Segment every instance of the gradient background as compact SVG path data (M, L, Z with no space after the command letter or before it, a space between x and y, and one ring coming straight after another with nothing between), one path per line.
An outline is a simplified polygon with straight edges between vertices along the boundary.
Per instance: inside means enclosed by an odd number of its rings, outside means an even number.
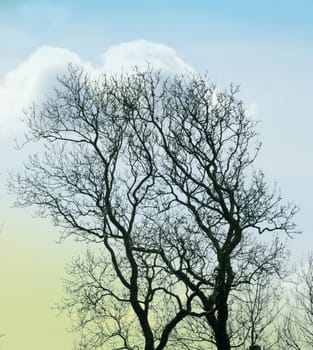
M301 0L241 0L231 1L195 0L191 1L177 0L140 1L136 0L78 1L1 1L0 2L0 208L0 222L3 226L0 236L0 332L6 335L0 339L0 348L4 350L71 350L75 335L68 333L69 323L65 316L58 316L52 306L62 297L62 280L65 264L84 247L70 240L57 245L58 231L47 220L33 219L33 209L12 209L14 199L6 193L5 183L9 170L19 170L30 148L16 153L13 139L22 137L23 127L19 121L23 110L35 100L40 102L54 83L56 74L64 69L68 61L73 61L95 71L104 70L109 71L147 60L158 64L170 62L172 69L180 71L186 63L198 72L206 72L221 88L232 82L242 85L240 96L244 99L249 114L261 121L258 128L264 145L256 165L262 168L270 181L277 181L285 198L298 204L301 210L296 219L303 234L289 241L292 261L297 262L313 245L312 229L313 167L312 160L313 102L313 2Z

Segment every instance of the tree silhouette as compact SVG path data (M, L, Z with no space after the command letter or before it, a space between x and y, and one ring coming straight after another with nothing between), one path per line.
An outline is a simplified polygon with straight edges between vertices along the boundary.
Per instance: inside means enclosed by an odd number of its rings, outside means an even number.
M166 77L149 69L118 77L106 75L94 79L77 68L70 67L68 75L60 79L54 96L48 99L40 109L33 105L25 119L29 131L27 141L44 145L44 151L30 157L24 172L13 177L10 185L11 191L18 194L18 206L36 205L38 216L50 216L55 224L62 228L64 237L74 235L77 239L101 244L104 252L97 257L89 254L84 262L76 261L72 267L71 275L77 276L77 284L72 281L67 290L74 297L66 302L67 308L78 315L80 328L84 330L85 348L96 348L109 344L112 349L133 349L160 350L168 346L172 349L205 349L213 345L220 350L230 350L231 340L228 329L230 293L257 281L260 275L272 276L279 273L284 263L285 247L279 237L280 232L290 235L296 232L293 217L297 210L292 204L283 204L279 192L269 187L262 172L254 171L253 164L260 147L256 138L255 123L246 116L242 102L235 97L239 89L233 86L221 92L204 77L198 75ZM187 334L190 322L197 325L189 329L205 329L203 338L199 334ZM197 342L187 341L198 336Z
M301 350L304 348L312 348L313 344L313 255L311 252L305 261L302 263L300 268L297 272L295 286L292 292L292 297L289 304L289 312L285 317L284 323L282 328L280 340L283 346L287 347L294 350Z

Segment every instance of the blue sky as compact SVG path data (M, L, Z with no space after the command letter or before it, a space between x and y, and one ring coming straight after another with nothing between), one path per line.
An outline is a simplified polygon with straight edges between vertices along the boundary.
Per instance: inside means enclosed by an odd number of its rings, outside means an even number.
M277 46L295 46L303 48L310 44L313 30L313 25L310 17L313 9L312 1L279 0L273 1L251 1L246 0L224 1L197 0L193 1L126 1L58 1L2 1L0 17L1 35L1 52L8 53L0 61L13 64L19 55L27 55L29 50L44 44L63 46L81 52L83 56L87 53L97 56L97 49L120 42L141 38L153 41L160 41L168 45L177 47L187 59L194 59L199 56L193 49L213 45L211 44L248 46L252 47L261 45ZM205 64L198 58L196 62L204 68Z
M60 321L55 321L50 308L60 290L63 266L76 249L71 244L55 245L57 230L44 221L31 219L32 210L12 209L13 198L6 195L5 180L9 169L19 168L27 152L17 153L14 148L14 139L21 137L23 130L18 120L23 110L35 100L42 100L53 84L56 75L68 61L72 60L93 70L110 70L148 58L160 65L164 63L168 68L180 71L186 64L199 72L207 72L213 81L221 87L227 86L232 82L241 86L240 95L246 103L248 114L261 121L258 127L263 145L257 165L263 169L270 182L276 182L282 190L283 197L298 204L300 211L296 219L303 234L289 243L295 262L313 245L312 205L313 191L313 133L312 95L313 91L313 1L295 0L225 0L219 1L201 0L155 0L49 1L2 1L0 6L0 156L2 160L0 167L0 220L4 225L0 238L0 272L5 289L2 293L14 297L10 302L0 299L0 311L7 316L6 323L0 318L0 331L7 335L2 349L15 350L21 347L14 336L15 326L25 335L23 348L35 350L60 348L56 338L46 341L50 329L42 330L42 339L35 336L42 319L49 319L48 326L60 333ZM23 285L34 300L40 300L40 310L27 308L24 302L16 304L17 295L10 291L10 284L17 285L16 279L22 278L20 264L28 265L30 287ZM45 275L46 285L52 288L46 299L42 301L42 288L33 288L42 284ZM26 316L35 312L31 322ZM65 345L65 332L60 338ZM43 250L46 254L35 255Z

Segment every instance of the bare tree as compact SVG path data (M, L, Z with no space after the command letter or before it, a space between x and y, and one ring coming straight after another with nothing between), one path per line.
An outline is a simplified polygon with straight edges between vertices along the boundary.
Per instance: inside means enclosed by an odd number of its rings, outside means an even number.
M4 341L5 334L0 334L0 347L1 349Z
M236 99L237 88L231 86L229 90L219 91L203 76L173 77L165 78L150 70L119 77L101 76L97 81L75 68L70 68L69 75L59 79L61 86L39 111L35 106L27 113L26 122L29 129L28 142L44 143L45 152L30 157L24 174L17 175L11 182L11 191L18 194L18 206L37 206L39 216L51 216L56 226L62 227L64 236L73 235L79 239L102 244L105 252L100 260L89 256L93 268L77 261L71 275L78 273L78 285L70 284L69 292L76 297L66 303L69 309L80 315L80 326L88 332L86 348L101 347L107 341L113 349L163 349L171 343L171 348L195 348L186 339L200 334L189 335L183 325L194 321L194 330L202 328L211 336L202 338L203 349L213 345L220 350L230 350L231 342L228 330L230 293L252 283L258 275L272 276L280 273L285 257L285 247L278 235L281 231L289 236L296 231L292 219L297 209L291 204L284 205L278 192L267 185L263 173L253 171L253 163L260 147L256 140L255 123L246 117L242 102ZM90 320L99 328L96 334L89 328Z
M252 283L243 285L241 290L237 290L231 294L230 301L230 308L231 310L229 322L230 328L229 333L232 339L232 343L238 348L245 350L250 346L263 345L265 350L276 349L279 342L279 327L281 319L281 314L285 304L282 299L283 291L280 285L280 279L271 279L266 274L262 274Z
M290 348L296 350L311 349L313 345L313 255L311 252L307 257L306 261L302 262L300 269L297 269L296 281L292 284L295 286L289 305L290 312L286 315L284 325L281 334L281 342Z
M82 341L79 348L94 349L100 348L121 349L142 349L145 345L145 340L142 336L140 321L132 307L132 302L130 294L117 278L106 253L102 252L96 255L88 251L86 255L73 260L68 267L68 273L69 279L65 281L67 296L59 305L59 309L68 313L73 320L74 330L82 331ZM181 342L168 339L164 340L165 335L170 332L174 332L174 323L182 313L184 301L190 302L192 296L184 296L184 287L168 275L161 269L156 256L149 263L150 257L146 259L140 255L137 262L140 274L139 282L140 286L139 302L143 304L149 312L149 325L153 329L155 341L159 343L159 350L163 346L161 342L165 342L164 346L169 344L172 349L182 349ZM119 260L119 269L128 274L126 262ZM189 309L186 304L184 314Z

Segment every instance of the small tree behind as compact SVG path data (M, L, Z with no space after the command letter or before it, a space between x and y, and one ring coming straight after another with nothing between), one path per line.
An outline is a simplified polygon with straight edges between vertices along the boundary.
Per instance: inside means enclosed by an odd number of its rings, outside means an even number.
M313 255L311 252L305 261L303 261L296 277L296 280L294 284L294 288L289 306L290 311L285 317L285 319L281 334L281 343L291 349L298 350L307 349L311 349L313 345Z
M284 306L282 298L283 292L281 287L279 278L269 280L269 277L265 274L261 274L253 283L242 286L241 290L236 291L230 300L230 308L234 310L230 315L230 334L233 339L233 343L237 348L242 349L259 345L263 345L266 350L276 349L279 342L278 329L281 319L281 313Z

